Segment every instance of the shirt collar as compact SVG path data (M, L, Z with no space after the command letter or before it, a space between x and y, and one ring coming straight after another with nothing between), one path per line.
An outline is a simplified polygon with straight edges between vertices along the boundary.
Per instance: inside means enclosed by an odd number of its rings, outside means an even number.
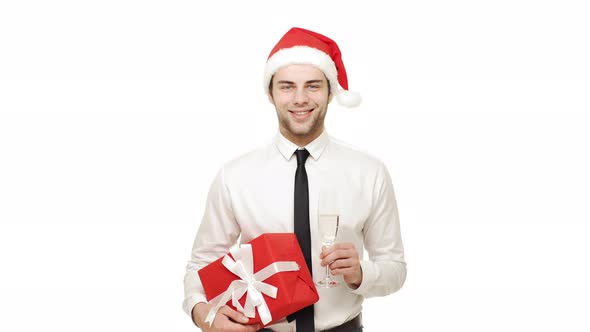
M329 136L325 129L321 135L311 142L304 147L306 149L309 151L310 155L314 160L318 160L327 145L329 141ZM296 150L300 148L300 147L290 141L279 132L278 132L275 139L275 144L280 152L286 160L290 160Z

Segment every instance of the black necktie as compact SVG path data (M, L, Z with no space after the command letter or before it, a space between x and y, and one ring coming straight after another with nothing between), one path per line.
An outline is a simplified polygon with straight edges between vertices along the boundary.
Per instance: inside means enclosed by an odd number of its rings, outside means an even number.
M312 273L311 256L311 238L310 231L309 208L308 177L305 168L305 162L309 155L308 150L296 150L297 164L297 168L295 176L294 203L294 231L298 240L309 271ZM288 321L296 320L296 332L312 332L315 330L314 325L314 313L313 304L288 316Z

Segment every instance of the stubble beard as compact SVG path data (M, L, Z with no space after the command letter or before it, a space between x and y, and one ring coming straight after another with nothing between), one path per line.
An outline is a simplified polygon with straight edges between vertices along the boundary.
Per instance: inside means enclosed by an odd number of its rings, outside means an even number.
M319 131L322 129L325 116L325 113L320 115L312 114L312 118L301 126L293 120L289 118L290 114L286 114L286 117L280 117L280 124L283 129L287 131L288 134L294 137L301 138L305 138L311 135L315 135ZM314 112L320 112L317 108Z

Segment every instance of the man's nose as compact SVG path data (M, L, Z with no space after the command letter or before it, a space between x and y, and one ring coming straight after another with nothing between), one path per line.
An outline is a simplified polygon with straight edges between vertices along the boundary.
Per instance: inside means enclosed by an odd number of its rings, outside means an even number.
M294 102L297 104L302 104L306 103L309 99L306 91L304 91L306 90L302 88L296 90L294 98Z

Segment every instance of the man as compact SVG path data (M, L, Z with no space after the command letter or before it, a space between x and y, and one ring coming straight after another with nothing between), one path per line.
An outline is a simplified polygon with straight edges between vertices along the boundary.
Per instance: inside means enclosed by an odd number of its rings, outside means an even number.
M320 298L318 302L268 327L264 331L362 331L360 317L362 300L367 297L387 295L400 289L406 278L406 266L393 187L386 167L377 159L330 137L323 127L328 105L334 96L343 105L351 107L360 104L360 96L348 90L347 77L339 49L335 42L327 37L305 29L292 28L282 38L270 53L265 69L264 84L269 100L275 106L280 130L272 143L229 162L218 173L210 189L203 219L196 237L185 277L185 292L184 309L203 331L256 331L260 326L242 325L248 320L243 314L225 306L218 311L211 326L203 321L212 307L207 302L197 273L199 269L227 253L236 242L246 243L264 233L296 233L311 273L316 281L324 276L326 264L335 278L340 280L340 286L333 288L317 288ZM340 223L335 244L327 248L322 248L317 223L320 198L327 195L337 202ZM368 252L368 259L363 258L363 249Z

